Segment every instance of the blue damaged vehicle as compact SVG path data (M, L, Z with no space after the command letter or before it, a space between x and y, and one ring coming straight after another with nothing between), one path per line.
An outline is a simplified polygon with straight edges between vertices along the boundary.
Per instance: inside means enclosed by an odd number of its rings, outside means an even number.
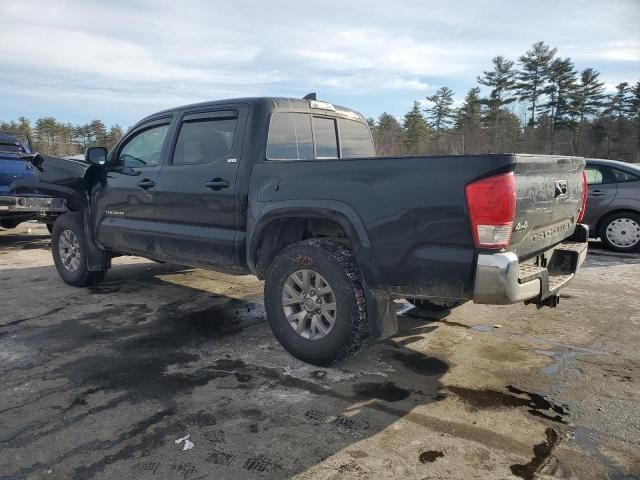
M34 166L29 160L29 156L32 152L31 142L27 135L10 132L0 132L0 227L4 229L12 229L24 221L42 219L49 214L64 211L64 200L62 199L31 194L17 195L11 192L12 185L16 182L27 182L37 180ZM47 224L50 229L51 224Z

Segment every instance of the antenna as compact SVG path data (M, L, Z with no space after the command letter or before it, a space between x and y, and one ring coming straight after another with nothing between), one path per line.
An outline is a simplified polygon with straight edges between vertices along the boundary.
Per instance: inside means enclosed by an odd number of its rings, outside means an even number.
M315 91L304 96L303 99L308 100L317 100Z

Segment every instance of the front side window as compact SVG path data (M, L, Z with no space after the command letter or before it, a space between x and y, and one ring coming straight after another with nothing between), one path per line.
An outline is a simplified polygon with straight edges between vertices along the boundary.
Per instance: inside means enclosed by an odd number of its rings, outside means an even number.
M314 158L313 145L311 126L311 119L309 115L300 113L279 112L273 114L270 124L267 147L267 158L275 160L309 160Z
M120 166L134 168L155 166L159 164L161 157L162 148L169 128L169 124L165 124L152 127L135 134L127 141L120 151L116 164Z
M338 158L338 147L335 123L335 119L331 118L317 117L313 117L313 124L315 144L315 154L316 158L323 159Z
M177 140L172 163L177 165L184 164L195 164L208 162L221 157L230 151L232 147L237 119L203 119L201 120L185 121L182 125Z
M340 142L342 153L342 157L347 158L370 157L375 156L375 152L373 142L368 128L365 124L355 121L343 119L339 119L338 122L340 133Z

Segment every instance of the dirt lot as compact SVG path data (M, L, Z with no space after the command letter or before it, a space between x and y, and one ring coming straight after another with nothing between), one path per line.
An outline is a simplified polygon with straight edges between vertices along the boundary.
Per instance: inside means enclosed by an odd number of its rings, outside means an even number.
M607 253L595 244L578 279L563 292L560 308L537 310L532 306L489 307L469 304L434 318L415 318L408 306L402 307L401 334L389 341L379 343L333 369L319 369L293 359L277 344L265 321L261 283L251 277L234 277L127 257L117 259L104 284L86 290L65 286L53 268L47 231L37 224L24 224L16 231L0 232L0 283L2 295L0 322L0 478L92 479L235 478L408 478L423 479L640 478L640 254L629 256Z

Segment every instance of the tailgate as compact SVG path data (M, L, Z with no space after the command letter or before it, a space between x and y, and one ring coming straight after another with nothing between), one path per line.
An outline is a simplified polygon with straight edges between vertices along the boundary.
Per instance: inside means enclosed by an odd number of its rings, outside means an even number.
M574 232L582 200L583 182L582 173L585 163L584 158L546 155L516 155L515 173L517 194L516 213L510 245L506 250L514 252L520 259L530 257L559 243Z

